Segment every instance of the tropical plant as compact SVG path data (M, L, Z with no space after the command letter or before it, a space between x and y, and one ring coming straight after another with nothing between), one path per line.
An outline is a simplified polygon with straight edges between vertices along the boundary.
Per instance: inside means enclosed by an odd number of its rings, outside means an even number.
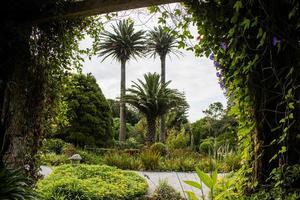
M127 102L138 109L145 116L147 120L147 144L153 144L155 140L156 124L156 118L166 113L173 108L182 106L187 104L185 100L184 95L176 90L168 88L170 81L164 84L160 83L160 76L156 73L149 73L144 75L145 82L139 79L138 78L138 83L134 82L130 89L128 89L129 94L125 96L126 103Z
M171 53L180 53L177 49L177 42L176 37L172 34L171 30L157 26L159 27L154 27L154 29L149 31L148 36L148 50L151 56L155 58L157 55L160 57L161 63L161 84L164 85L166 81L166 56ZM163 114L160 119L160 141L164 143L166 138L166 130L165 119L165 115Z
M217 182L217 169L214 170L211 174L211 176L208 175L204 172L198 168L196 168L197 176L199 177L200 181L200 183L193 181L183 181L187 184L200 190L201 190L201 196L202 200L205 200L205 197L203 188L203 184L209 188L210 192L210 198L213 200L214 198L214 193ZM190 191L186 191L190 200L198 200L197 196L192 192Z
M101 40L99 47L99 56L104 56L103 60L110 56L114 59L121 63L121 77L120 100L120 121L121 127L120 125L119 141L125 141L126 132L125 105L124 97L126 90L126 62L132 58L141 57L145 48L145 43L143 37L145 31L135 31L134 27L134 23L133 23L128 20L124 20L117 23L117 24L112 26L112 32L105 29L101 35Z
M160 154L157 152L148 149L141 152L140 157L141 161L143 165L144 169L149 170L154 170L159 168Z
M35 200L37 195L33 192L33 189L28 185L29 179L24 176L20 170L9 170L5 168L1 167L0 170L0 199L4 199L9 200L11 199L16 200Z

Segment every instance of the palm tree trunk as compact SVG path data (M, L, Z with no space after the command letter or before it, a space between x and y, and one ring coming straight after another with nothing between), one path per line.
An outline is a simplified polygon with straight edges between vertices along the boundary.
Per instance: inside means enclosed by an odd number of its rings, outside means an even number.
M159 138L160 142L165 143L166 135L166 130L165 119L165 115L162 115L160 118L160 136ZM164 85L165 83L165 69L166 59L166 55L164 55L160 57L161 61L161 84Z
M125 69L126 61L121 61L121 79L120 96L120 124L119 141L120 141L124 142L126 137L126 116L125 109L126 107L125 103L124 98L126 87L126 73Z
M151 117L147 117L147 143L149 145L153 144L155 142L156 124L156 119Z

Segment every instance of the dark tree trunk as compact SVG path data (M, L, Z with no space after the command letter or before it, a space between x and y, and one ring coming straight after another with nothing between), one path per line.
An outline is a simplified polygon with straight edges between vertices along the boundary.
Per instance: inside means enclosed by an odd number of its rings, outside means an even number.
M300 163L300 140L298 135L300 131L300 126L299 105L289 111L289 104L297 105L300 97L300 88L299 90L300 81L299 58L300 52L288 45L284 51L277 53L276 47L253 72L250 76L249 86L254 102L254 114L256 125L256 132L253 136L254 162L254 178L260 183L264 184L273 169L285 165L283 164L291 165ZM290 114L288 113L291 112L294 118L288 119L286 125L280 121ZM289 100L286 98L290 89L292 89L292 98ZM283 146L287 149L286 153L279 154L279 152ZM282 142L279 142L284 135L286 126L288 130ZM278 154L277 158L272 159L275 154ZM293 74L290 73L293 67Z
M165 143L166 135L166 129L165 118L165 114L160 117L160 134L159 141L163 143ZM165 55L160 57L161 63L161 84L163 85L165 84L166 74L166 57Z
M126 107L124 99L126 88L126 69L125 64L126 66L126 61L121 61L121 77L120 94L120 124L119 141L120 141L124 142L126 138Z
M35 158L39 145L44 123L45 94L46 80L45 66L37 66L30 53L30 44L31 27L27 27L14 24L9 27L4 27L5 31L2 30L3 36L1 43L1 54L6 55L4 61L2 59L0 78L1 82L0 89L0 137L0 164L10 168L22 168L26 167L32 178L36 173ZM9 37L11 40L4 40Z
M156 128L156 119L152 117L147 117L147 144L150 145L154 143L155 142Z

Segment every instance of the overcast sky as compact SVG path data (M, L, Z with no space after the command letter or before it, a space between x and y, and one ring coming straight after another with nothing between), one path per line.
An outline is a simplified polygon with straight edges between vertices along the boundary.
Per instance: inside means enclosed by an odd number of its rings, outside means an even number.
M209 104L218 101L222 102L225 107L226 103L226 100L222 91L219 86L215 68L212 61L210 59L203 57L196 57L192 52L183 51L183 56L178 57L171 54L171 57L167 57L166 66L166 79L172 81L170 85L171 88L175 88L185 93L188 103L190 107L188 112L190 121L193 122L203 117L202 111L207 108ZM91 73L94 75L106 98L114 99L120 95L120 63L117 62L109 58L101 63L101 59L96 56L91 59L85 59L83 71L85 73ZM142 79L144 74L148 72L155 72L160 73L160 62L159 58L155 59L151 58L143 58L136 60L130 60L126 66L126 84L128 88L132 85L131 81L134 81L138 79ZM88 47L92 44L90 39L87 39L82 43L82 47ZM147 22L147 27L152 27L156 23L152 21L153 22ZM136 16L132 15L130 16L137 22ZM141 28L143 26L138 26L137 29ZM196 38L198 34L194 33Z

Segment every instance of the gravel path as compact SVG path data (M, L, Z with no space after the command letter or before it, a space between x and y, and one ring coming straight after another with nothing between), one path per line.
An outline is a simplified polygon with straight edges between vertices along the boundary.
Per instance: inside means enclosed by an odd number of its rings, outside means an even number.
M195 192L196 196L201 197L201 191L186 184L183 182L186 180L199 182L200 181L196 173L192 172L141 172L137 172L137 173L146 178L147 181L149 185L148 193L150 194L154 191L160 180L166 180L170 186L171 186L176 190L180 192L183 197L187 198L187 194L183 191L190 191ZM208 195L209 190L208 189L205 185L203 185L204 193L205 196Z

